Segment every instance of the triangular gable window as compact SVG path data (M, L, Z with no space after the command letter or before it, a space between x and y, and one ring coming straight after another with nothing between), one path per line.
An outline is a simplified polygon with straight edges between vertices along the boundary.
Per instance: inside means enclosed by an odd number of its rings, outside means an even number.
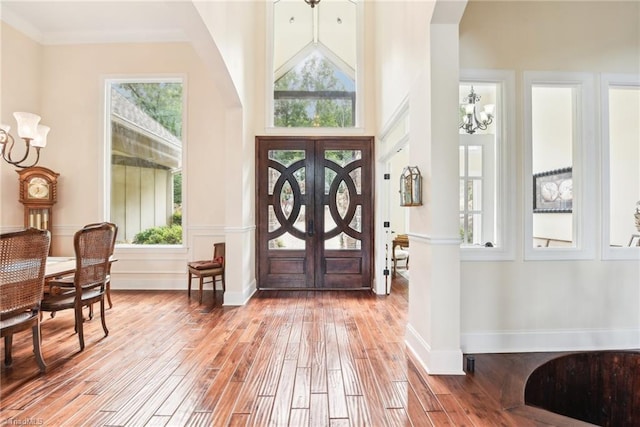
M271 125L280 128L348 128L361 127L362 105L357 94L361 89L361 77L358 64L362 59L358 28L362 11L356 0L326 0L319 2L312 8L304 0L273 0L271 57L273 77L270 98Z
M274 82L274 124L278 127L353 127L355 120L355 103L356 99L355 82L318 51L314 51L296 66Z

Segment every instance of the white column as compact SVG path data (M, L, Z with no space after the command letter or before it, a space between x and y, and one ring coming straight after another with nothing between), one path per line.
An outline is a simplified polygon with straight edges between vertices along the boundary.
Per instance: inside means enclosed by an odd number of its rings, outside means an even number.
M458 25L467 2L442 0L437 2L430 27L430 66L419 78L411 92L411 150L413 158L419 159L419 166L423 175L425 205L412 211L409 234L412 260L409 296L409 314L406 339L407 344L422 362L429 374L464 374L460 337L460 290L459 223L458 128L458 91L459 77L458 42Z
M254 137L243 129L243 112L241 108L229 110L225 122L225 137L226 141L225 160L225 182L220 184L225 187L225 231L226 253L225 277L226 287L223 304L233 306L244 305L256 290L255 269L255 227L253 219L254 190ZM237 145L240 140L242 145Z

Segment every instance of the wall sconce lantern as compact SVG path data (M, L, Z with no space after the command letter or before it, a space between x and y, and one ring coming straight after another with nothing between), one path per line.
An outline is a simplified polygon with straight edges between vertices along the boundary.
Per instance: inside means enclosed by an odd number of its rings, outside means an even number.
M422 206L422 176L417 166L408 166L404 168L400 177L400 206Z

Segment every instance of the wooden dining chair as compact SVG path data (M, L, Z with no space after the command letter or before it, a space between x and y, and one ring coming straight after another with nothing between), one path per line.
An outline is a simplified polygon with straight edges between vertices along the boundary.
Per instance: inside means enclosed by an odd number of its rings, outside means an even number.
M114 253L116 240L117 236L118 228L116 224L108 222L102 222L100 223L91 223L84 226L83 228L97 226L95 225L107 224L112 227L113 231L114 231L110 254L110 259L112 259ZM65 282L65 287L73 287L74 278L73 274L68 276L56 278L54 285L59 287L62 282ZM110 291L111 287L111 262L109 268L109 272L107 276L106 283L106 296L109 308L113 307L111 299ZM89 318L92 319L93 317L93 305L90 305L89 310ZM55 313L56 312L52 312L50 317L54 317Z
M21 231L8 233L0 235L0 336L5 338L5 366L9 367L12 363L12 342L14 333L30 328L32 330L34 353L41 372L46 372L46 366L41 352L40 321L40 314L41 302L43 295L46 261L50 245L50 231L32 228Z
M110 255L112 251L114 228L110 223L101 223L96 225L84 227L74 234L74 248L76 259L76 268L72 284L67 280L58 280L54 279L49 282L50 287L59 289L59 292L53 293L44 297L41 306L42 311L56 312L67 309L73 309L75 313L75 328L78 335L81 350L85 348L83 330L83 307L90 307L95 303L100 303L101 323L106 337L109 332L106 325L105 312L105 304L106 284L110 269Z
M111 266L111 262L110 265L109 272L106 281L106 295L107 301L109 305L109 309L113 307L110 291L111 289L111 274L110 270ZM110 259L114 254L115 246L117 237L118 227L115 223L105 222L112 227L114 232L111 246L110 255ZM103 224L104 223L91 223L84 226L86 227L90 227Z
M191 292L192 277L197 277L199 280L199 303L202 303L204 278L211 277L211 282L206 283L213 283L214 296L215 294L215 285L217 276L221 276L222 288L225 292L225 242L214 243L213 254L213 258L209 260L194 261L188 263L188 295L190 298Z

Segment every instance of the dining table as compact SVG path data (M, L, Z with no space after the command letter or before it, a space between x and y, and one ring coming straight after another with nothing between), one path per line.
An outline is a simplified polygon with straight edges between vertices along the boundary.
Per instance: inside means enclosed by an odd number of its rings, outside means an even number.
M44 278L45 280L44 291L45 295L50 294L56 295L59 291L58 287L51 289L48 282L53 279L74 274L76 269L76 258L67 256L49 256L46 261ZM109 259L111 263L116 262L118 260L112 255Z
M45 281L54 278L71 274L75 272L76 265L76 261L75 257L49 256L46 261L45 272Z
M58 295L60 291L58 287L51 288L49 281L52 279L70 275L75 273L76 265L76 257L50 256L46 259L44 282L45 280L44 289L45 298L48 295Z

